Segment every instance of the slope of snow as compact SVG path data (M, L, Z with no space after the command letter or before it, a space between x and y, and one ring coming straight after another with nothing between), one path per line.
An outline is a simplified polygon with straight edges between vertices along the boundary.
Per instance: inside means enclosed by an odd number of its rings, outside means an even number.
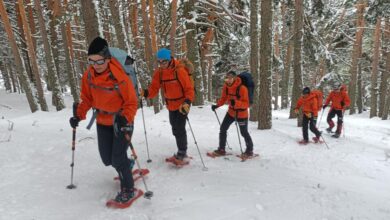
M6 94L0 91L0 196L0 219L132 219L193 220L210 219L214 220L253 219L317 219L321 220L348 219L390 219L390 122L377 119L368 119L368 115L345 116L346 135L336 140L324 133L329 150L322 144L298 145L296 141L301 139L301 129L296 127L296 120L288 120L288 111L273 111L273 129L263 131L257 129L257 123L250 123L249 129L260 157L243 163L235 156L213 159L205 156L205 152L217 149L219 126L214 114L207 105L202 108L192 107L189 118L198 144L208 171L202 171L203 166L188 125L187 130L189 147L188 154L194 157L189 166L177 169L164 162L165 158L172 155L176 150L166 110L154 115L152 108L144 108L151 162L146 164L147 156L141 111L137 113L133 143L142 166L149 168L151 172L146 178L147 187L155 193L151 200L139 199L127 210L114 210L105 208L105 201L114 197L120 185L112 179L116 174L113 168L104 166L99 158L95 126L89 131L85 129L87 122L83 121L78 128L75 156L74 181L78 188L71 190L65 188L70 183L71 143L71 131L68 121L71 111L70 107L60 112L55 111L30 113L24 95ZM234 153L240 152L235 125L233 123L229 131L228 141ZM217 109L220 120L225 116L226 107ZM321 127L323 131L326 125L324 115ZM135 186L144 189L140 180ZM66 97L67 105L71 106L70 97Z

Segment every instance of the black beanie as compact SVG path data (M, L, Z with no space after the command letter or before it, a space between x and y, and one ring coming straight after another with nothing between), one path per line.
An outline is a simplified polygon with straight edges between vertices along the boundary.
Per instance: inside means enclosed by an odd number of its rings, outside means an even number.
M308 87L306 87L302 90L302 94L310 94L310 88Z
M106 40L98 36L90 43L88 50L88 56L91 55L100 55L104 57L105 58L110 58L111 56L110 52L109 51L108 44Z
M230 75L235 76L237 75L235 71L230 70L230 71L227 72L226 75Z

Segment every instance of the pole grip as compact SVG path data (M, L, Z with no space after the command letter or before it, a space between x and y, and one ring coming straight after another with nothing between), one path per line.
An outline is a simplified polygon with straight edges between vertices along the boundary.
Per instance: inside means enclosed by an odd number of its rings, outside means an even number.
M73 116L76 117L77 115L77 110L79 103L78 102L74 102L73 105Z

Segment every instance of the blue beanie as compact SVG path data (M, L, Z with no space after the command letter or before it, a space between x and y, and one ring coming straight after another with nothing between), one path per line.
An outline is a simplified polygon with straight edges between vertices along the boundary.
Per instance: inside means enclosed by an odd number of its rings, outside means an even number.
M160 60L166 60L170 61L171 59L171 51L165 48L163 48L159 50L156 55L157 55L157 59Z

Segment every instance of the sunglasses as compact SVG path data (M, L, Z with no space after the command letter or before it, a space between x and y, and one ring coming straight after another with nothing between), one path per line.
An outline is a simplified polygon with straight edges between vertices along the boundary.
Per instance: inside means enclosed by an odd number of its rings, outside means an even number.
M88 59L88 64L93 65L101 65L105 63L105 59L95 60Z
M158 60L158 63L163 65L168 63L170 61L166 60Z

